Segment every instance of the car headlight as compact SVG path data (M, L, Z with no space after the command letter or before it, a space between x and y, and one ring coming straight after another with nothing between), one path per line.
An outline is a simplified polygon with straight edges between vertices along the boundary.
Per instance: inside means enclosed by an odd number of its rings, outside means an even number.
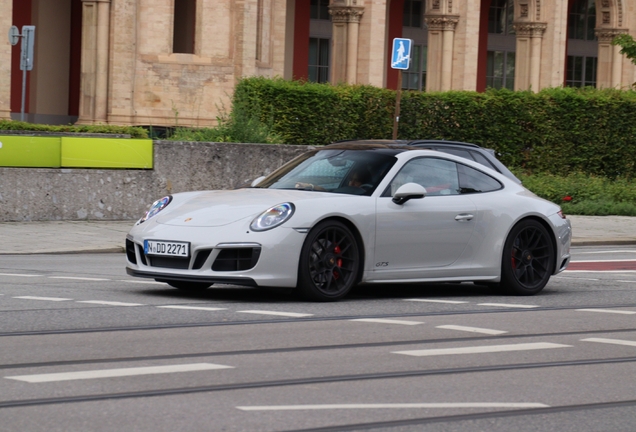
M172 197L173 196L169 195L158 200L153 203L145 214L137 223L140 224L151 218L157 214L167 206L172 201Z
M293 215L295 207L292 203L281 203L263 212L252 221L249 228L254 231L264 231L275 228L283 223Z

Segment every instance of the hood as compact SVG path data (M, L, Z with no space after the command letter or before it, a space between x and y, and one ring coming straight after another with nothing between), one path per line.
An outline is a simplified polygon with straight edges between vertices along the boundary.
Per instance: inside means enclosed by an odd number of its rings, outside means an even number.
M264 211L273 206L285 202L291 202L295 203L307 199L314 199L319 195L327 195L331 198L335 195L321 192L309 191L262 189L255 188L253 189L223 190L207 191L194 194L174 194L172 203L163 211L156 216L156 223L168 225L198 227L214 227L227 225L245 218L254 218Z

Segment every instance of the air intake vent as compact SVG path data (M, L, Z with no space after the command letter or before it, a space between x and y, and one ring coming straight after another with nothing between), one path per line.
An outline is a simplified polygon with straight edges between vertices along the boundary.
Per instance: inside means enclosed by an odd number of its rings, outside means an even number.
M125 245L126 253L128 261L132 263L133 264L137 264L137 262L135 252L135 247L134 243L130 240L126 239Z
M212 270L217 271L238 271L249 270L255 266L260 256L261 248L229 248L227 249L222 249L215 260L212 266Z

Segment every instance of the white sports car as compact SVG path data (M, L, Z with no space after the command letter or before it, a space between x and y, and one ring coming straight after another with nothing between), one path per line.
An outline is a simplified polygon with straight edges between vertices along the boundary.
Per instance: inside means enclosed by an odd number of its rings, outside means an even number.
M343 298L355 284L469 281L490 286L501 292L530 296L542 290L551 276L565 270L570 260L571 225L558 206L538 197L510 178L474 161L432 150L423 150L405 145L373 142L348 142L309 151L243 189L176 193L157 200L131 230L126 239L127 271L132 276L152 278L183 290L206 289L215 283L270 287L294 287L308 300L331 301Z

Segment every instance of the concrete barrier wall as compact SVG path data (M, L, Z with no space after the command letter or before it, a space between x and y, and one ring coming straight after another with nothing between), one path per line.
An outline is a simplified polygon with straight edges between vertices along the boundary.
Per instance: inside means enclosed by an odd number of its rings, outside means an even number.
M271 172L286 161L307 150L308 146L253 144L174 142L169 141L154 141L154 170L104 169L0 168L0 222L59 220L127 220L140 218L153 201L167 194L186 191L212 189L231 189Z

